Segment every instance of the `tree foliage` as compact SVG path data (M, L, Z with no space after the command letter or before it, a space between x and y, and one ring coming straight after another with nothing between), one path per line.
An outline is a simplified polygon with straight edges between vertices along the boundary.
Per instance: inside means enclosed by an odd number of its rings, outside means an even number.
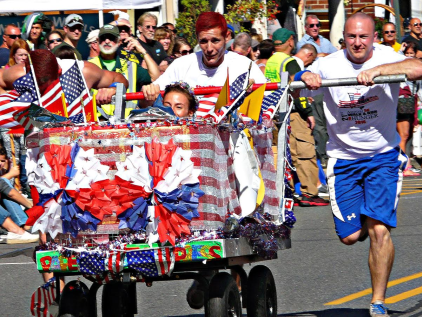
M242 25L243 22L253 22L262 18L275 19L275 15L279 12L277 9L278 5L276 1L272 0L268 0L266 3L261 0L238 0L232 5L227 5L225 17L227 22L233 25L240 25L240 32L247 31ZM193 47L197 44L195 29L195 24L198 17L202 12L210 11L210 5L208 0L182 0L181 2L184 8L183 12L179 13L179 16L176 20L176 27L178 34L186 38Z

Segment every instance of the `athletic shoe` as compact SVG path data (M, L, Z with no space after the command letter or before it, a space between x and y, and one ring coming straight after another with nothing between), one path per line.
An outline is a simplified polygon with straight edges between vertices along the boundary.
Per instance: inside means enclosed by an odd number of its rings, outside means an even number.
M299 206L303 207L320 206L327 206L329 203L330 202L318 196L317 195L313 196L306 194L302 194L301 199L299 202Z
M327 185L321 184L318 188L318 196L329 196L328 187Z
M376 301L370 305L370 316L373 317L389 317L388 313L387 312L387 308L382 301Z
M10 232L8 232L7 237L7 244L11 244L30 243L37 242L39 239L39 235L37 234L31 234L25 231L22 235L21 233L21 235Z
M294 201L294 206L299 206L300 199L298 197L295 196L293 197Z
M7 243L7 236L5 235L0 235L0 244L4 244Z

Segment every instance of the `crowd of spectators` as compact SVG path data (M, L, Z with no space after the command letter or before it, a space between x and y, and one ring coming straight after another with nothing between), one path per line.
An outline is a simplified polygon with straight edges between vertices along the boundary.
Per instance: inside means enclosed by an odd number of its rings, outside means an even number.
M65 18L63 29L58 29L43 13L34 13L27 16L21 29L14 24L5 25L3 36L3 42L0 47L0 67L6 68L25 62L31 49L47 49L61 59L83 59L77 48L86 45L89 49L88 61L103 69L123 74L129 83L128 92L140 91L142 87L155 81L164 74L174 60L201 50L199 46L193 47L186 38L180 36L172 23L165 23L159 26L157 16L147 12L140 16L136 22L136 29L130 22L128 16L121 16L116 20L98 29L91 31L84 42L80 40L85 25L82 16L72 13ZM294 32L281 28L274 32L272 39L266 39L254 29L249 32L237 32L232 25L228 25L225 49L247 57L256 64L269 81L279 81L279 71L287 71L292 79L296 73L304 70L318 58L322 58L337 51L336 47L320 33L321 25L317 15L308 15L305 20L305 35L299 40ZM305 113L298 111L291 114L292 138L291 146L293 162L296 168L300 194L295 203L302 206L326 206L328 201L320 197L327 194L326 186L318 177L319 173L318 160L324 168L327 160L325 149L328 138L325 121L323 95L315 95L305 100L312 110ZM417 17L409 20L409 32L400 45L396 39L396 29L393 23L385 23L382 30L382 40L379 44L392 47L397 53L413 58L422 58L422 47L421 22ZM400 146L404 152L415 125L414 113L397 114L397 128L402 140ZM417 98L417 105L421 103L422 91L420 82L409 82L403 85L402 97L407 99L406 91ZM21 135L14 135L15 143L21 145L15 153L18 162L24 170L25 152ZM110 104L98 108L99 113L106 119L114 113L114 106ZM3 145L10 158L10 137L6 136L7 129L0 128ZM8 223L17 219L16 212L10 216L5 212L3 228L9 227ZM419 171L409 163L404 175L412 176L419 175ZM136 102L128 102L126 116L133 109L143 105ZM31 196L23 176L22 181L22 193ZM22 231L12 226L14 233L23 235ZM298 106L305 99L295 96ZM23 227L22 221L18 221L18 228Z

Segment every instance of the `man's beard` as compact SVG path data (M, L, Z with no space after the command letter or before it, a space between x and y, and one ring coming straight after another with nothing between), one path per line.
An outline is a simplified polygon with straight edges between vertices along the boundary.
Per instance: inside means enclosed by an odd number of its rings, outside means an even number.
M114 54L117 50L119 46L117 44L115 45L110 48L106 48L106 47L102 45L98 46L100 47L101 54L102 53L106 55L109 55Z

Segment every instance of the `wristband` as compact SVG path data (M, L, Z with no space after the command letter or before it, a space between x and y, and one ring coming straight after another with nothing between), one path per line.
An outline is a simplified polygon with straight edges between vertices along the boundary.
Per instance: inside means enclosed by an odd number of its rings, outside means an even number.
M145 53L142 53L138 54L142 57L140 58L144 58L144 56L150 54L146 51Z
M300 81L301 79L301 77L304 73L309 72L311 71L308 70L305 70L301 71L295 74L294 79L294 81Z
M109 87L110 88L115 88L118 86L116 85L120 83L117 82L112 83Z

